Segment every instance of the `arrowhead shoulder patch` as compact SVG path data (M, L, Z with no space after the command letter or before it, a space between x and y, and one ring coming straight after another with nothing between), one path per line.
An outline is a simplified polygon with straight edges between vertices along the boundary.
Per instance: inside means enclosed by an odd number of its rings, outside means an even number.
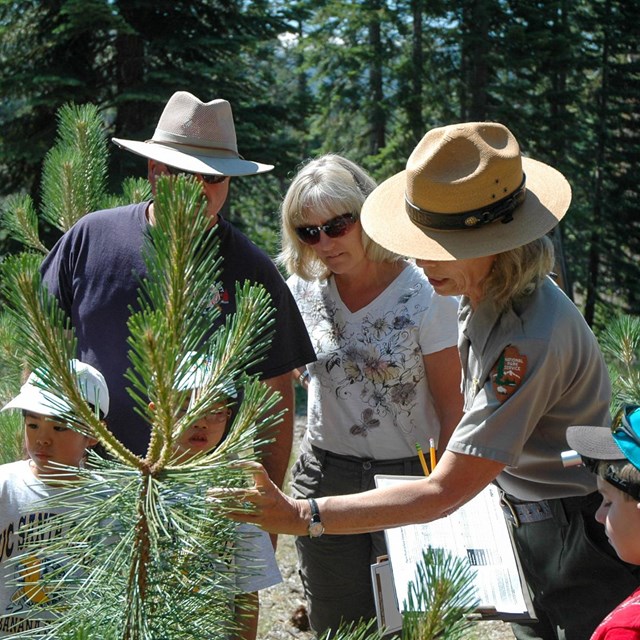
M526 373L527 363L527 359L526 355L521 354L515 346L510 345L504 349L491 372L491 380L493 389L496 396L500 403L504 402L515 392L522 382Z

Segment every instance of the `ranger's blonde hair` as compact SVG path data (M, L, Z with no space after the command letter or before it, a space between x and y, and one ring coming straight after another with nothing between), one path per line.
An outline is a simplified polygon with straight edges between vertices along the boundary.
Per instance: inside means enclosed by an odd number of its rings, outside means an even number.
M490 300L501 310L505 309L516 299L532 294L552 271L555 259L555 254L552 241L546 235L527 244L496 255L492 268L484 283L484 298Z

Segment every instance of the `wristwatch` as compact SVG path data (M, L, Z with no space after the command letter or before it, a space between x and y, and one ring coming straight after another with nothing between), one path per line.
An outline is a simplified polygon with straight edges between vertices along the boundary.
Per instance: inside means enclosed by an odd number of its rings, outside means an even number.
M320 537L324 532L324 526L321 521L319 509L316 500L312 498L308 498L308 502L310 507L311 513L311 519L308 528L309 538L315 538Z
M310 379L310 375L309 371L306 369L298 376L298 381L301 386L304 386L304 383L309 381Z

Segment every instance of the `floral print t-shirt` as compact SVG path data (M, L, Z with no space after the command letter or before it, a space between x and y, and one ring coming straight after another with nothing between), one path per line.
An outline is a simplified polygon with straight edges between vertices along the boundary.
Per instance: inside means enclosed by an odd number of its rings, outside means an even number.
M294 275L287 282L299 307L317 355L317 361L307 364L311 377L308 389L308 440L312 445L339 454L381 460L416 456L416 443L428 449L430 436L438 440L440 427L425 375L423 357L457 344L457 298L436 295L421 269L410 262L391 284L368 305L352 313L341 300L333 278L308 282Z

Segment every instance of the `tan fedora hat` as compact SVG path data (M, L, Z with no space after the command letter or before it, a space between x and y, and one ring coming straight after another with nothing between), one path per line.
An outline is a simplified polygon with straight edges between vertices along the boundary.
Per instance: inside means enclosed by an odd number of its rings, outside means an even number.
M219 99L204 103L188 92L180 91L173 94L164 109L151 140L143 142L116 138L112 139L115 144L136 154L188 172L209 175L242 176L272 171L273 166L245 160L238 153L235 129L231 107L228 101Z
M541 162L522 157L516 139L504 125L488 122L456 124L433 129L426 134L409 157L405 170L393 176L378 186L365 201L361 214L364 230L379 244L397 253L419 259L446 260L474 258L500 253L528 243L548 233L566 213L571 199L571 187L559 171Z

